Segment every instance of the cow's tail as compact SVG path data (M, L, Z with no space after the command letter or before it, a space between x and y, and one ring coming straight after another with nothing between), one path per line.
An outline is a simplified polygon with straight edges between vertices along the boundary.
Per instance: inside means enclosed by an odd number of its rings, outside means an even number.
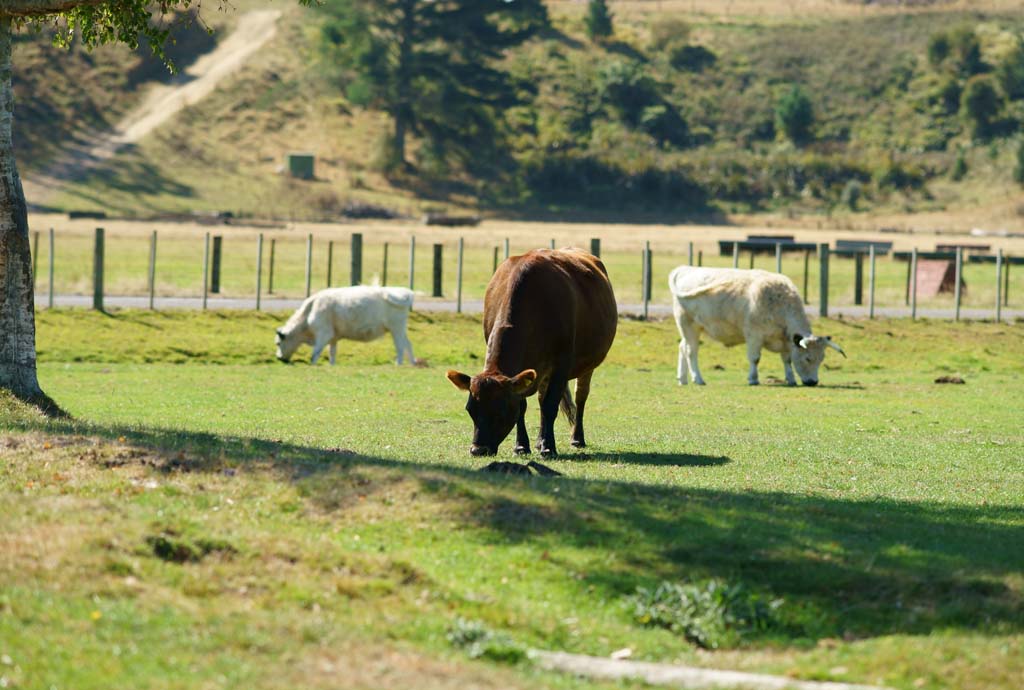
M560 404L561 410L570 424L575 426L576 416L576 407L571 396L568 384L567 384L563 391Z
M414 292L405 288L386 288L385 298L387 302L395 306L409 308L411 309L414 299Z

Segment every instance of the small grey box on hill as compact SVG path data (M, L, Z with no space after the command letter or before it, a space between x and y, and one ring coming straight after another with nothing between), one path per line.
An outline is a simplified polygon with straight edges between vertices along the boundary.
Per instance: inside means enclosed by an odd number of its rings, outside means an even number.
M311 153L288 153L286 157L287 169L291 176L302 179L314 179L314 170L315 156Z

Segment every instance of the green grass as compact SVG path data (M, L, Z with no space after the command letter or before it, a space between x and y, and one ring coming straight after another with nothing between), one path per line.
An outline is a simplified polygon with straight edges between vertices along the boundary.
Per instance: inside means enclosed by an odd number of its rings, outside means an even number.
M40 376L45 389L74 415L75 422L45 422L9 400L0 401L0 508L6 520L0 541L0 652L13 659L0 673L20 687L278 687L336 687L343 669L352 688L389 684L592 687L584 682L466 659L445 637L459 619L475 621L516 644L604 655L629 646L637 658L891 685L898 688L1013 688L1024 669L1024 572L1020 410L1024 404L1024 333L1019 326L974 323L827 321L818 326L844 344L850 359L827 358L820 388L784 388L777 358L764 358L761 388L746 387L743 351L707 344L700 353L709 386L680 388L674 382L676 336L671 321L623 322L608 362L598 371L587 413L589 449L569 452L564 421L555 426L563 456L549 464L565 474L559 479L501 477L474 472L483 463L468 456L471 428L462 396L443 379L446 367L477 372L484 351L478 320L466 317L413 314L409 337L429 368L394 367L390 343L341 344L338 367L273 363L272 330L286 315L120 312L110 315L58 310L39 315ZM779 625L747 637L738 648L702 653L678 635L634 623L630 601L637 588L711 577L784 601ZM966 379L964 386L935 385L933 379L951 372ZM531 401L528 427L535 433L536 401Z

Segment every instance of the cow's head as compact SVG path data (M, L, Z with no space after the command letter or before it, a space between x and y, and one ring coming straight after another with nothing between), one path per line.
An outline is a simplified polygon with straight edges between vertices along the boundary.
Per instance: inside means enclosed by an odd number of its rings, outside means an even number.
M795 334L792 339L790 357L794 368L804 385L815 386L818 382L818 371L825 354L825 348L829 347L836 350L846 358L845 352L827 336L822 336Z
M300 333L301 329L296 329L289 333L282 328L276 330L276 357L283 362L288 363L293 354L303 342Z
M479 375L474 377L452 370L447 371L447 377L455 387L469 393L466 409L474 423L474 432L470 453L475 456L495 455L501 442L508 436L519 418L522 402L536 382L537 374L534 369L526 369L512 378L501 375Z

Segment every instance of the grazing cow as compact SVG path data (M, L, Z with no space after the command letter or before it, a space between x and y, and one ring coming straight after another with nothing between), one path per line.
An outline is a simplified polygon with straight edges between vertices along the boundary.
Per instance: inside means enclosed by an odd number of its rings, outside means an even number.
M287 363L301 344L310 344L313 349L311 364L316 363L324 347L330 346L330 364L335 365L336 343L339 339L369 341L378 338L387 331L391 332L397 355L396 364L401 364L406 353L411 365L416 363L406 331L408 314L413 302L413 292L405 288L395 287L355 286L322 290L306 299L284 326L276 331L277 358Z
M819 365L823 362L826 347L831 347L846 356L842 349L827 336L813 336L799 293L790 279L783 275L759 270L704 268L681 266L669 273L669 286L673 296L673 311L681 339L678 358L677 378L680 385L687 384L687 365L694 384L705 385L698 367L698 350L701 331L729 347L746 342L749 367L748 384L758 385L758 365L762 348L781 354L787 383L796 386L793 367L806 386L817 386Z
M544 457L557 455L553 426L560 404L572 425L571 446L585 448L583 417L594 369L601 364L612 344L617 329L617 309L613 290L602 261L579 249L548 250L544 248L505 260L498 268L486 290L484 304L484 334L487 345L484 370L474 377L450 369L446 376L458 389L469 392L466 408L474 424L471 455L495 455L500 444L516 426L515 454L529 454L530 446L525 424L526 398L537 393L540 401L541 425L537 448ZM569 394L568 381L577 379L575 407Z

